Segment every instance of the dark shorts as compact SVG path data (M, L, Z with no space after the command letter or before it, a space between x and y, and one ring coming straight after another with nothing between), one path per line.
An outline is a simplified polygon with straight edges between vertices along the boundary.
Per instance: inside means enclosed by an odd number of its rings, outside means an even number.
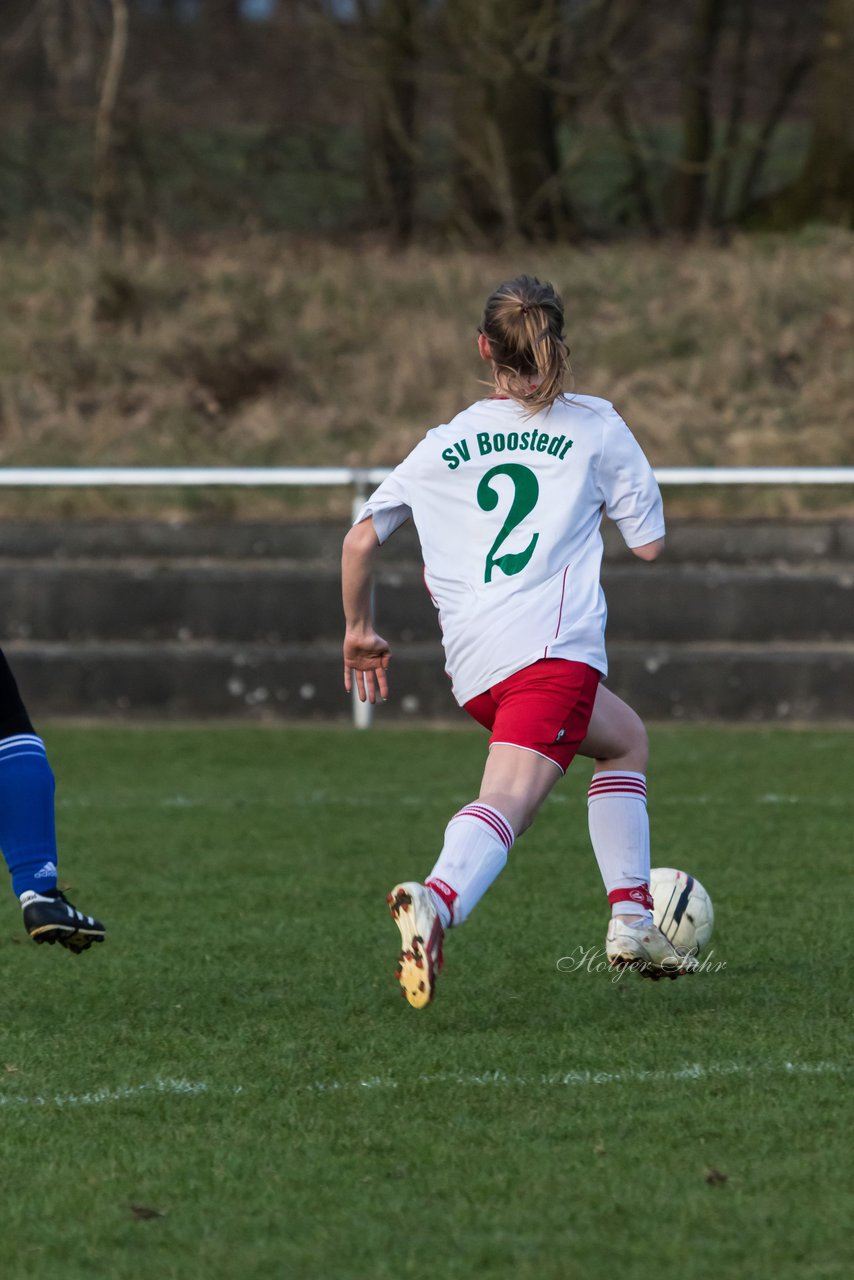
M34 730L20 695L15 679L4 655L0 649L0 739L19 734L32 734Z
M587 733L601 673L586 664L560 659L546 658L526 667L467 702L464 708L472 717L491 732L490 745L508 744L534 751L552 761L565 773Z

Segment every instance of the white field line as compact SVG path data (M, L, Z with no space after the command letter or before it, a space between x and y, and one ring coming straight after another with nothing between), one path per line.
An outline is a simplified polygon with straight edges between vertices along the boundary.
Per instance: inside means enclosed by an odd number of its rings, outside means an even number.
M132 799L82 795L57 798L56 809L78 810L131 811L143 808L173 810L195 809L229 812L245 807L245 799L238 797L176 795L154 798L142 794ZM252 802L254 806L277 810L291 809L299 807L313 808L334 803L340 808L358 808L375 807L378 802L389 800L389 792L375 791L364 795L343 798L334 792L320 791L282 798L265 796L254 796ZM404 796L394 796L394 803L399 806L413 807L424 805L423 795ZM460 807L466 803L466 795L449 799L447 808Z
M505 1086L518 1087L574 1087L594 1085L697 1082L727 1076L754 1076L780 1072L785 1075L845 1074L848 1070L845 1065L831 1062L746 1064L732 1063L706 1065L695 1063L675 1070L575 1071L536 1074L530 1076L510 1074L498 1070L477 1074L458 1072L442 1072L409 1076L402 1082L389 1077L371 1077L363 1080L344 1082L335 1081L315 1082L307 1087L311 1092L323 1093L364 1089L394 1089L419 1085Z
M58 798L55 807L66 810L93 809L125 812L140 809L190 810L201 809L212 812L232 812L246 804L241 798L179 795L153 798L143 796L130 800L82 795ZM315 807L334 803L339 809L375 807L378 802L387 798L387 792L373 792L347 797L329 792L311 792L302 796L281 798L258 796L253 798L254 806L277 810ZM848 796L808 796L768 793L745 800L744 804L799 806L821 808L847 809L854 806L854 799ZM719 797L699 795L690 797L656 797L653 802L657 807L702 807L720 803ZM551 794L548 807L571 805L582 807L586 802L586 793L569 796ZM396 796L393 803L402 807L418 807L424 805L424 796ZM458 808L466 803L466 796L448 799L449 810L456 804Z
M51 1094L27 1096L23 1095L0 1093L0 1106L53 1106L60 1107L88 1106L136 1098L147 1094L170 1095L193 1097L212 1092L223 1092L218 1087L213 1089L206 1083L182 1079L166 1078L133 1085L99 1089L81 1094ZM239 1085L225 1091L235 1094L242 1092Z
M371 808L388 799L388 793L375 791L346 797L332 793L308 793L302 796L272 797L254 797L252 802L256 807L277 810L311 809L321 805L334 805L341 810ZM207 811L230 812L244 806L246 802L239 798L173 796L151 802L139 800L126 804L83 800L77 807L86 808L136 809L141 807L163 809L203 809ZM767 806L774 805L846 810L854 807L854 799L849 796L816 796L784 795L771 793L746 799L745 805ZM721 804L720 797L702 796L690 797L655 797L650 803L660 807L704 807ZM549 806L573 805L579 808L586 808L586 793L569 796L550 795ZM424 807L424 796L396 796L393 803L399 807ZM461 795L448 800L448 808L462 807L468 800Z
M575 1087L592 1085L696 1082L726 1076L754 1076L778 1072L784 1075L846 1074L849 1068L843 1064L830 1062L802 1063L783 1062L763 1064L728 1063L705 1065L697 1063L672 1071L570 1071L526 1076L509 1074L499 1070L481 1073L443 1072L410 1076L403 1082L387 1077L375 1077L354 1081L318 1081L303 1087L309 1092L326 1094L348 1090L377 1089L394 1089L416 1085L439 1085L535 1087ZM171 1078L160 1078L140 1084L99 1089L81 1094L45 1094L27 1095L0 1093L0 1107L67 1107L90 1106L154 1095L194 1097L212 1093L240 1095L243 1086L210 1086L205 1082Z

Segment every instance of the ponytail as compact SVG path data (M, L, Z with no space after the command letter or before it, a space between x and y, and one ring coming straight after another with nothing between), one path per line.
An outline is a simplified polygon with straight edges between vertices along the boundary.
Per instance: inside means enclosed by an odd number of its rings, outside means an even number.
M499 285L486 301L481 330L490 343L496 386L534 415L562 396L569 353L563 330L564 318L562 301L551 284L540 282L537 278L521 275Z

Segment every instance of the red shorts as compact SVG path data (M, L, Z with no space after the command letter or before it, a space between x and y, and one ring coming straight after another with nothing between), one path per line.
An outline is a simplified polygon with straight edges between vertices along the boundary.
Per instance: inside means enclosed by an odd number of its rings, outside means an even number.
M464 709L491 733L490 744L508 744L532 750L550 759L565 773L587 733L601 673L584 663L554 658L538 660L465 703Z

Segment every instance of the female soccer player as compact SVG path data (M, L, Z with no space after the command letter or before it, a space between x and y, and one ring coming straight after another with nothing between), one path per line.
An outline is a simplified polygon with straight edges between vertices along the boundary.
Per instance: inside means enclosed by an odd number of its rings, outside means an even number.
M0 650L0 846L12 878L12 887L22 906L24 928L36 943L59 943L75 954L104 939L105 927L101 923L77 910L57 887L57 856L54 817L54 779L42 740L35 733L5 656Z
M421 541L426 585L439 612L447 669L457 701L492 734L479 795L450 819L437 862L424 882L400 882L387 897L403 942L397 974L406 1000L418 1009L433 999L446 928L461 925L505 865L510 850L578 751L597 761L588 794L589 832L612 910L605 950L612 966L633 966L652 978L689 972L695 962L672 946L653 924L646 791L647 738L642 723L629 707L599 683L607 672L604 638L606 607L600 583L602 512L616 522L628 546L642 560L653 561L663 548L665 530L660 492L649 464L623 420L606 400L563 393L567 354L562 303L552 285L523 275L499 285L487 300L478 336L478 352L492 371L493 392L426 436L369 498L343 542L344 685L370 701L388 696L389 646L375 630L371 604L375 551L411 516Z

